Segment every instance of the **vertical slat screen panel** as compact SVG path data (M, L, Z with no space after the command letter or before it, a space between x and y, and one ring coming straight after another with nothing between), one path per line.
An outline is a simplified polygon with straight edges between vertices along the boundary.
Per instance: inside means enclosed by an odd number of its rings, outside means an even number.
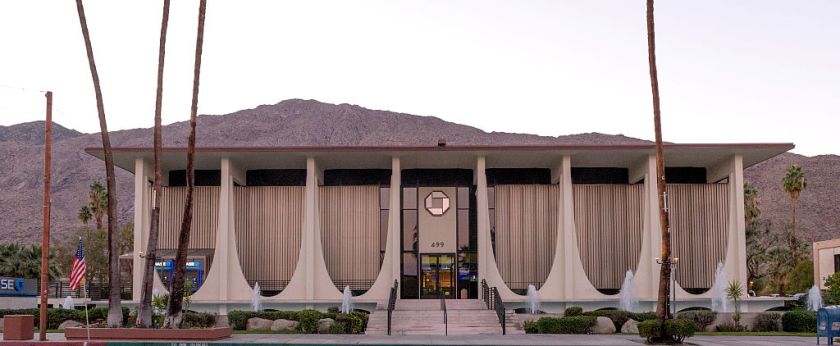
M627 270L636 270L641 249L643 226L643 185L595 184L574 184L573 188L575 225L577 233L578 246L583 267L590 281L596 289L609 290L616 290L620 288Z
M496 198L495 213L495 255L501 276L512 290L525 290L530 283L540 287L547 277L553 262L557 237L557 210L559 195L559 185L495 185Z
M668 184L666 188L670 213L670 221L672 236L672 247L674 256L679 258L676 275L677 282L685 289L699 293L708 289L713 285L714 277L717 264L725 259L727 242L729 209L728 190L728 184Z
M263 291L281 291L291 278L299 256L302 233L304 187L292 186L250 186L250 187L234 187L235 208L236 242L239 260L246 278L251 285L259 281Z
M219 211L219 187L213 186L196 186L193 193L193 211L190 236L189 249L214 249ZM160 228L158 248L164 250L177 249L180 230L183 218L184 206L186 199L186 187L164 187L162 191L161 202Z
M380 268L379 229L380 225L379 218L379 186L373 185L361 186L321 186L319 192L321 236L326 266L331 278L338 288L342 290L346 284L353 290L368 290L376 279Z

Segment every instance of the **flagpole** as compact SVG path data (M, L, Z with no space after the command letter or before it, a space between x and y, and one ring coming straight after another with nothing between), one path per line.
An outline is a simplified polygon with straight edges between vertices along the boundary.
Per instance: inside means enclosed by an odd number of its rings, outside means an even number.
M85 313L86 323L85 325L87 333L87 340L90 341L90 327L88 309L88 303L89 302L85 301ZM88 295L86 291L87 287L86 281L83 285L82 289L83 293L83 300L86 300Z

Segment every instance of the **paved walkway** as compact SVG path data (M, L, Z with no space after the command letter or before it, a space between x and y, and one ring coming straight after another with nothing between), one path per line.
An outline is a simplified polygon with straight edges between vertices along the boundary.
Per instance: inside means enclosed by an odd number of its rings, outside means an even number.
M312 335L290 334L235 334L232 338L216 342L230 344L314 344L347 345L365 344L370 345L609 345L630 345L637 346L644 345L643 339L635 335L511 335L505 336L495 335L445 336L382 336L360 335ZM786 345L816 345L816 337L772 336L696 336L687 340L688 345L721 346ZM63 334L48 334L49 341L64 341ZM195 344L183 341L180 345L190 346ZM172 342L160 341L164 344L172 344Z

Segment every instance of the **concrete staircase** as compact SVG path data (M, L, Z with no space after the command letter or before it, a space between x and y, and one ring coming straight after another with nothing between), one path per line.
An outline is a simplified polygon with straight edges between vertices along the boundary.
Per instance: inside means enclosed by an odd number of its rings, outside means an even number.
M392 317L392 335L446 335L447 327L444 323L444 314L440 306L440 299L406 299L397 301ZM478 300L446 300L447 313L448 317L448 335L502 335L502 329L498 321L495 311L486 309L482 301ZM370 315L366 331L367 335L387 335L387 311L385 305L381 305ZM513 321L513 312L507 312L506 334L525 334L518 324Z

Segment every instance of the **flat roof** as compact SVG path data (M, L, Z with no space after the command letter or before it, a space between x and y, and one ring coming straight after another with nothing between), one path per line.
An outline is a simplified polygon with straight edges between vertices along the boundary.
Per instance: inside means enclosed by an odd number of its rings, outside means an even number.
M419 168L473 168L476 156L486 156L488 168L551 167L562 155L570 155L574 167L633 167L643 162L650 155L655 154L655 143L638 144L550 145L461 145L427 146L264 146L196 147L196 169L218 169L220 160L225 157L233 159L236 164L244 169L304 168L306 157L313 157L322 160L324 169L341 168L390 168L390 157L400 156L402 169ZM784 153L795 147L793 143L690 143L686 144L664 143L663 148L666 166L712 167L735 155L743 155L745 168ZM138 158L153 160L153 147L114 147L113 152L115 165L129 172L134 172L134 161ZM162 164L165 170L182 169L186 168L186 147L164 147L163 151ZM85 152L100 159L104 156L102 147L88 147Z

